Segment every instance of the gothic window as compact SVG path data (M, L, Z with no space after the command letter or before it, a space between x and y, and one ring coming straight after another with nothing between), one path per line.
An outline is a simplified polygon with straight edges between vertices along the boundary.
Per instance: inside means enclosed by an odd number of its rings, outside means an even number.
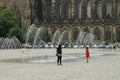
M65 9L66 7L65 11L65 15L68 19L69 17L69 12L70 8L69 10L70 6L70 1L68 0L66 0L66 4Z
M117 3L117 15L119 15L120 13L120 3Z
M105 14L110 15L111 18L112 6L112 5L109 1L106 6L107 9L106 10L107 13Z
M81 11L82 7L81 9L81 4L79 4L78 13L78 17L81 18Z
M48 20L49 21L50 21L51 9L51 2L49 1L50 0L46 1L46 16Z
M105 30L105 40L111 40L111 31L107 30L106 32Z
M88 28L87 26L84 30L84 32L90 33L89 32Z
M98 6L98 15L100 18L101 20L102 18L102 3L99 3Z
M55 11L57 19L58 20L60 20L60 0L56 0L58 1L55 1Z
M62 14L62 8L60 3L60 17Z
M69 9L68 13L69 17L70 20L71 10L71 4L67 5L69 6L68 10Z
M106 15L106 5L107 4L103 3L102 10L102 17L105 21Z
M42 21L41 17L42 19L42 12L41 11L43 10L42 5L42 1L40 0L35 0L35 2L32 1L34 0L30 0L31 13L31 18L33 21L35 17L37 17L39 22L40 19ZM35 11L35 9L36 9L36 10ZM35 16L35 15L36 15L37 16Z
M89 2L87 5L87 15L90 19L91 17L91 4Z
M72 0L71 9L71 17L73 18L74 17L75 9L74 1Z
M52 5L54 8L55 4L55 0L52 0Z
M73 31L73 38L72 36L73 40L77 40L79 33L78 29L76 27Z
M98 27L94 29L95 40L100 40L100 29Z
M120 42L120 28L118 28L117 31L117 41Z
M52 3L55 3L55 0L52 0Z
M65 11L64 13L65 7L65 0L60 0L60 15L62 19L64 16L64 15Z

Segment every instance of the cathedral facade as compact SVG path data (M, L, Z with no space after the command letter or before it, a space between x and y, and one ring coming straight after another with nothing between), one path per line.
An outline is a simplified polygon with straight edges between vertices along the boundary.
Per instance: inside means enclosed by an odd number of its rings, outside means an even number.
M95 34L95 40L98 41L105 41L120 42L120 0L23 0L15 0L17 1L11 0L4 0L7 1L5 4L8 8L10 8L17 13L21 13L19 14L17 14L19 18L21 26L22 25L29 25L33 23L40 26L44 26L48 27L49 32L53 35L56 30L58 30L62 32L65 30L68 30L68 37L70 41L75 41L81 31L93 34L94 36ZM11 3L8 1L13 1L12 4L8 4L7 2Z

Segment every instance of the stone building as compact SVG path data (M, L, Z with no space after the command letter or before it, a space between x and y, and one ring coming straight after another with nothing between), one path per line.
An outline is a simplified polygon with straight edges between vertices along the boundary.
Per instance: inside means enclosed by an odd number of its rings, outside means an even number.
M23 26L27 26L31 24L31 22L30 17L31 19L30 15L31 17L30 12L29 0L0 0L0 8L6 8L11 10L16 14L18 18L18 22L21 27Z
M62 32L65 30L68 30L68 38L72 41L76 40L79 33L80 32L82 31L90 33L94 35L95 35L95 39L98 41L115 41L120 42L120 0L0 0L0 1L4 1L4 4L6 7L11 9L18 15L20 24L23 26L25 25L29 25L33 23L41 26L42 25L46 25L44 26L48 27L50 33L53 34L54 34L55 31L58 30ZM20 14L17 14L18 13Z

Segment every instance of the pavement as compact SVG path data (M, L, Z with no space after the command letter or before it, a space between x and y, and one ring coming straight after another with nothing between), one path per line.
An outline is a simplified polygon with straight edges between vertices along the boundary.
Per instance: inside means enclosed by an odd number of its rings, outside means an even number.
M61 66L56 65L56 62L49 63L51 62L45 63L33 63L17 62L9 62L9 60L14 59L14 60L19 59L23 60L23 59L35 57L40 56L54 56L56 52L56 50L54 49L27 49L23 50L19 49L18 50L14 49L16 50L0 50L0 80L120 80L120 49L113 50L111 49L90 49L90 51L91 55L96 53L98 56L90 56L89 63L86 63L86 60L84 56L79 60L75 61L71 61L65 62L63 60L63 65ZM85 54L85 49L63 49L63 58L65 54L75 54L73 53ZM97 54L101 54L102 55L99 55Z

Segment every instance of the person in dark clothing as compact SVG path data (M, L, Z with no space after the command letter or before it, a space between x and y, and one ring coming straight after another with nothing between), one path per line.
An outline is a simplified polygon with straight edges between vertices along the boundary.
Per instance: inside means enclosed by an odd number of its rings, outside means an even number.
M115 44L113 47L114 50L116 50Z
M56 52L57 60L57 65L62 65L62 49L60 44L57 49L57 54Z

